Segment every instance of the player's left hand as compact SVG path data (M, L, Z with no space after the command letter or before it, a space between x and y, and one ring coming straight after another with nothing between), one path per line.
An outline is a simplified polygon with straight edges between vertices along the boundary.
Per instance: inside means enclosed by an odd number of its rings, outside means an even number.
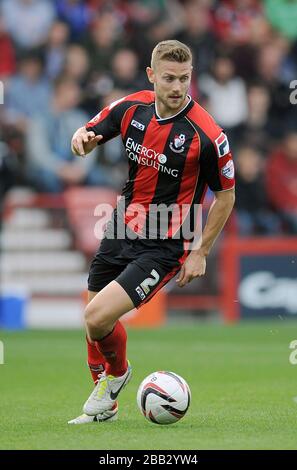
M198 252L193 251L187 258L182 266L178 277L176 281L179 287L182 287L193 280L194 278L199 277L204 275L206 270L206 257L202 254Z

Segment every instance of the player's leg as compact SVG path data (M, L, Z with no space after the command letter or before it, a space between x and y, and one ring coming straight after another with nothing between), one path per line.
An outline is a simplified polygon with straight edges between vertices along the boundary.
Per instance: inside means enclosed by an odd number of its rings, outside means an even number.
M126 359L126 346L127 336L124 328L119 320L121 316L135 307L139 307L145 300L149 300L153 295L175 275L179 268L178 264L173 267L163 267L156 261L145 259L142 266L132 261L119 276L95 296L86 308L85 319L89 337L93 340L106 359L106 373L100 380L84 406L84 412L90 416L111 408L119 393L131 378L131 368Z
M85 317L87 332L88 337L95 343L98 349L105 358L106 364L105 374L102 375L97 385L84 406L84 412L90 415L101 413L112 408L115 404L118 394L131 378L132 369L126 358L126 349L127 335L125 329L122 324L118 319L125 313L131 310L134 306L132 300L126 292L116 281L112 281L93 298L86 308Z
M107 262L96 255L91 265L89 279L88 304L96 296L98 292L104 288L109 282L118 276L124 268L124 266L115 265ZM86 335L87 348L88 354L88 362L92 378L96 386L100 377L104 373L105 367L105 359L101 352L97 348L95 343ZM69 424L86 424L94 421L101 422L106 421L110 422L117 419L118 409L118 404L116 400L112 407L102 413L97 414L94 416L90 416L85 413L70 421Z
M105 369L105 358L96 346L96 343L90 340L86 333L86 338L88 358L88 364L94 384L97 385L98 381L103 373ZM99 413L93 416L88 415L84 413L73 419L67 423L73 425L84 424L88 424L94 422L112 422L118 419L118 403L116 400L111 409L107 410L102 413ZM97 294L97 292L88 291L88 304Z
M120 274L125 267L125 265L114 264L104 257L100 256L100 252L109 253L109 252L115 256L120 249L117 240L106 240L104 239L101 244L99 251L94 258L90 267L88 282L88 306L98 294L101 291ZM97 382L98 378L98 374L102 373L105 369L105 359L104 357L90 336L87 330L86 341L87 339L88 363L94 382ZM110 257L112 261L112 256L110 256Z
M95 343L89 338L86 333L87 353L87 361L88 365L94 384L96 385L98 381L98 377L105 369L105 359L101 352L97 348ZM95 297L98 292L88 291L88 304Z
M134 307L138 308L143 303L147 301L177 273L185 255L183 244L179 241L174 244L170 242L170 248L164 243L146 244L141 242L133 248L134 257L139 246L139 255L136 260L131 262L120 272L118 276L95 295L86 308L85 317L87 332L89 337L96 345L105 358L106 362L106 372L99 381L91 395L84 406L84 412L91 415L111 409L119 393L130 379L131 375L131 368L126 359L126 346L127 336L124 328L119 319L123 315ZM92 281L93 275L89 281L89 290L93 290L94 282Z
M91 341L94 341L99 350L105 358L106 362L106 370L108 374L119 376L123 374L127 368L126 355L126 342L127 336L124 327L118 320L122 315L132 309L134 305L131 299L124 289L115 281L112 281L93 298L86 308L85 315L87 334Z

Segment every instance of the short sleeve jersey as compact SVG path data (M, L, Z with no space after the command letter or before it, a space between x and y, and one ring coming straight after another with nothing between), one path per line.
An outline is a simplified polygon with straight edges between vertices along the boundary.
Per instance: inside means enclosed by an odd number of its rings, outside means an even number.
M160 118L157 113L154 91L142 91L119 99L104 109L85 125L87 129L103 136L100 145L120 134L129 161L129 175L122 192L125 203L125 223L129 223L136 207L142 206L142 225L144 226L152 206L173 207L182 208L176 226L176 217L171 220L165 233L166 238L173 237L178 227L182 225L186 214L192 213L194 205L202 204L208 186L213 192L228 190L234 187L234 168L227 136L205 109L189 97L186 106L177 114L168 118Z

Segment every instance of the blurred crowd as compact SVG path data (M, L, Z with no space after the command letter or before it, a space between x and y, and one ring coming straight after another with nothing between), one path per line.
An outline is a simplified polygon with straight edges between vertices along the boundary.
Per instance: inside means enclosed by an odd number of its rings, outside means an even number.
M70 185L97 185L110 186L119 190L127 173L127 163L119 138L109 142L87 159L74 158L70 150L70 142L73 132L85 123L103 107L116 99L137 90L152 89L146 78L145 69L150 63L151 52L156 43L164 39L175 38L191 46L194 58L194 70L190 94L207 109L228 134L232 146L237 173L236 221L239 233L244 236L258 234L273 235L284 234L297 234L297 106L294 102L294 79L297 90L297 2L293 0L129 0L0 0L0 79L4 86L4 103L0 107L0 199L12 185L25 185L38 191L58 193Z

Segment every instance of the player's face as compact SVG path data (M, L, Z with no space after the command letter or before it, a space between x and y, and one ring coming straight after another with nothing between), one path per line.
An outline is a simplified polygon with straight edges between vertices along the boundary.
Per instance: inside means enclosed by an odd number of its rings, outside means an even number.
M175 114L185 106L187 94L189 89L191 79L192 67L191 62L180 63L163 60L160 60L155 66L154 70L148 67L147 72L150 82L154 84L154 89L155 91L158 110L162 116L166 117L166 115Z

